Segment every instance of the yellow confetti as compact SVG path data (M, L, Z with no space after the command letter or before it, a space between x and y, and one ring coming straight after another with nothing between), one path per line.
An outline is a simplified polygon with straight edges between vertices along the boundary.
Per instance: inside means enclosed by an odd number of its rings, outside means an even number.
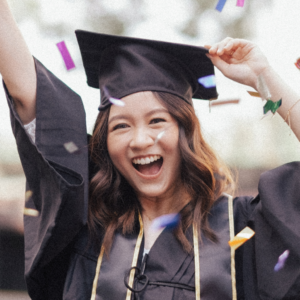
M247 91L251 96L256 97L261 97L259 93L258 92L248 91Z
M26 190L25 197L25 201L26 201L30 200L28 199L31 198L33 193L31 192L33 191L29 190L27 192Z
M36 209L24 208L24 215L29 216L31 216L35 217L39 216L39 211L35 210Z
M251 228L247 227L245 227L242 231L237 234L233 239L228 242L230 246L231 247L235 250L243 244L248 240L253 237L253 236L255 233Z

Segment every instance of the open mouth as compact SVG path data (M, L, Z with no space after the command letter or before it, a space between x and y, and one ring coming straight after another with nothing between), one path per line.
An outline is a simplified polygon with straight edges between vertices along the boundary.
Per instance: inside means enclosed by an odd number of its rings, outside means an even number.
M155 175L159 172L161 168L163 163L163 159L162 157L158 155L153 155L155 156L151 156L139 159L133 159L133 165L136 170L144 175Z

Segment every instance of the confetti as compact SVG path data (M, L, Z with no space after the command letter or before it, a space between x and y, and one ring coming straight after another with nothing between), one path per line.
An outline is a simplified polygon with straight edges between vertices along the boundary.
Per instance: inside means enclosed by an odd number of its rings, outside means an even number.
M277 272L283 268L285 264L286 260L288 257L290 252L288 251L290 250L287 250L285 251L279 256L278 261L274 268L274 271Z
M237 234L233 239L228 242L230 246L231 247L235 250L243 244L252 237L255 233L251 228L247 227L245 227L242 231Z
M63 41L56 44L62 56L67 69L68 70L75 68L75 65L68 50L64 41Z
M205 76L198 79L198 82L204 86L205 88L209 88L214 87L216 86L215 77L215 75L207 75L209 76Z
M118 99L111 97L110 96L109 100L112 104L122 107L124 107L125 106L125 102L119 99Z
M258 92L248 91L247 91L251 96L256 97L260 97L261 98L260 94Z
M151 226L152 231L153 230L157 230L161 229L165 227L169 229L173 229L173 228L177 227L180 221L180 215L178 214L172 213L174 214L169 214L163 215L155 219L154 220Z
M106 87L104 85L103 89L104 93L111 103L118 106L123 107L125 106L125 102L119 99L111 97Z
M237 2L236 6L241 7L245 6L244 5L244 0L237 0Z
M282 99L278 100L280 101L274 102L271 100L267 100L266 104L264 105L263 110L264 114L265 114L269 111L271 111L274 115L275 113L282 104Z
M68 143L64 143L64 147L69 153L73 153L79 150L79 149L75 144L74 142L66 142Z
M29 190L27 192L26 190L25 197L25 201L27 201L31 198L33 193L31 192L33 191Z
M240 101L240 99L236 99L232 100L218 101L216 101L212 102L211 105L211 106L215 106L227 104L238 104Z
M300 68L300 58L298 58L295 64L295 65L299 70Z
M31 216L35 217L39 216L39 211L35 210L36 209L24 208L24 215L29 216Z
M226 0L219 0L219 1L215 9L219 11L219 12L223 12L222 11L226 2Z
M155 140L155 144L156 143L162 138L165 133L165 129L164 131L160 132L157 136Z
M271 99L271 96L267 86L263 77L263 76L260 75L258 78L258 82L257 89L262 99L268 100L266 99Z

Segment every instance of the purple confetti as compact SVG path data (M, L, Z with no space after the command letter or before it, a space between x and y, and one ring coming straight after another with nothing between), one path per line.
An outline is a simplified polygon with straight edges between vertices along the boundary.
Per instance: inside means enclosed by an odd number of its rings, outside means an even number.
M76 67L72 59L64 41L63 41L56 44L62 56L67 69L68 70L69 70Z
M215 9L219 11L219 12L223 12L222 11L226 2L226 0L219 0L219 1Z
M163 215L155 219L154 220L151 226L151 227L153 230L157 230L161 229L165 227L169 229L172 229L178 226L180 219L180 215L178 214L172 213L174 214L169 214Z
M206 88L208 88L215 87L216 85L215 79L215 75L207 75L209 76L205 76L198 79L198 82Z
M288 259L289 254L289 250L284 251L280 256L279 255L278 261L274 268L274 271L277 272L283 268L285 264L287 257Z
M237 2L236 6L243 7L244 5L244 0L237 0Z

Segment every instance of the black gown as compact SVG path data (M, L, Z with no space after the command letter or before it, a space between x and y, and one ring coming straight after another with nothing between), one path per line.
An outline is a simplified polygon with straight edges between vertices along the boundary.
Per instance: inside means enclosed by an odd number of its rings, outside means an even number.
M27 180L26 189L32 191L33 195L26 203L26 207L37 209L40 213L38 217L25 216L25 276L29 294L32 299L70 299L75 300L91 299L93 284L101 245L90 240L86 223L87 215L89 168L85 114L80 97L66 86L39 62L35 59L37 74L36 142L33 144L15 110L10 96L4 84L11 113L11 123L23 167ZM235 254L236 283L237 299L300 299L300 164L295 161L265 173L261 176L259 184L259 194L256 198L244 197L235 198L233 203L234 229L236 234L247 226L255 230L255 236L238 249ZM147 257L147 261L142 261L143 241L139 252L137 266L144 269L144 274L148 279L148 284L143 280L136 280L135 289L142 289L142 292L132 293L131 299L186 299L195 299L195 278L194 253L185 253L171 231L164 230L153 245ZM209 221L219 238L219 243L213 243L203 238L203 242L200 246L200 275L201 299L232 299L232 283L228 225L229 214L227 197L221 197L213 207ZM97 294L94 299L125 299L127 291L124 281L131 266L133 253L139 229L138 224L136 232L129 236L124 236L120 233L116 233L109 258L103 257L99 275L96 285ZM279 255L288 249L290 253L284 268L277 272L273 271ZM69 154L62 144L73 141L81 149L75 154ZM187 238L192 242L192 228L187 230Z

